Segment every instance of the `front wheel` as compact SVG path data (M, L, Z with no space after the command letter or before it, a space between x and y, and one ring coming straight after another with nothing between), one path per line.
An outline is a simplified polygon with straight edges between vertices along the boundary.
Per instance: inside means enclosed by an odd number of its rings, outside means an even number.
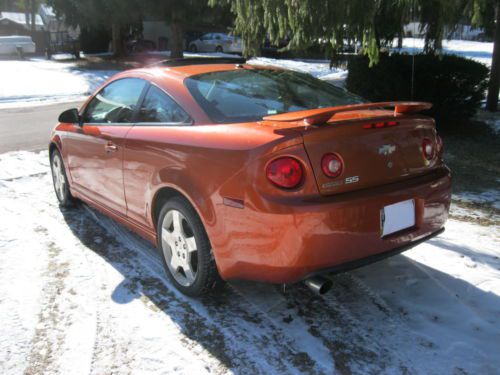
M182 197L174 197L165 203L161 210L158 221L158 246L163 262L166 273L177 289L187 295L195 297L205 294L218 285L220 281L208 238L202 223L196 212L188 201Z
M51 169L54 189L59 202L60 206L65 207L72 206L75 202L75 200L71 194L62 158L59 151L55 149L51 156Z
M190 52L195 53L199 52L198 51L197 46L194 44L192 44L189 48Z
M217 46L215 50L216 53L222 53L224 52L222 47L221 46Z

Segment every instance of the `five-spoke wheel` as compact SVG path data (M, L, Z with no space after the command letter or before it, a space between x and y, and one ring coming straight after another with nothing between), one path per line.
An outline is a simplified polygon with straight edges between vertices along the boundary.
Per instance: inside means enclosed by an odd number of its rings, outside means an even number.
M162 226L162 246L163 252L167 265L175 280L182 285L187 287L193 284L196 278L198 261L197 254L197 249L196 242L193 231L183 214L179 210L172 209L166 213L163 219Z
M192 206L185 198L178 196L167 201L161 209L158 220L158 247L163 259L165 269L169 277L180 291L191 296L197 296L207 292L215 286L219 280L214 258L211 251L211 246L201 220Z
M54 189L58 200L61 206L65 207L70 206L74 203L74 199L70 192L68 183L63 162L61 155L58 150L54 150L51 155L51 169L53 181Z

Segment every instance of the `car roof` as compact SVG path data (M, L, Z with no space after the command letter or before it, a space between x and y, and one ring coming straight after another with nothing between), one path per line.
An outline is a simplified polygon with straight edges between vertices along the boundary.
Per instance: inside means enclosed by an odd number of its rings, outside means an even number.
M176 77L183 80L188 77L196 75L215 72L248 69L257 70L255 69L279 70L283 70L282 68L270 66L262 66L244 63L245 59L237 59L225 58L221 59L207 58L200 58L189 59L181 59L173 61L173 64L169 64L171 61L160 62L144 68L131 70L133 71L157 76L162 75L168 76L172 78ZM194 63L190 64L191 59ZM236 62L231 63L232 59ZM175 63L179 61L179 65ZM202 60L207 60L206 63ZM221 61L221 63L216 62Z
M208 64L206 65L195 65L164 68L166 71L171 72L187 77L196 75L201 74L214 72L235 70L246 69L251 69L262 68L253 65L247 64Z
M177 78L182 80L191 76L202 74L215 72L248 69L257 69L280 70L280 68L274 67L259 66L247 64L209 64L205 65L193 65L174 67L150 67L130 70L117 74L117 76L125 76L129 73L142 73L148 75L159 76L161 75L172 78Z

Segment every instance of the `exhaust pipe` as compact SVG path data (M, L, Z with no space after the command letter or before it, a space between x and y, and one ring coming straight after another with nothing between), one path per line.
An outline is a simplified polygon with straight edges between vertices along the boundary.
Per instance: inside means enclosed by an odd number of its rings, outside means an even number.
M316 294L321 295L325 294L326 293L332 288L333 284L331 280L320 276L314 276L316 277L312 277L305 280L304 283L308 288Z

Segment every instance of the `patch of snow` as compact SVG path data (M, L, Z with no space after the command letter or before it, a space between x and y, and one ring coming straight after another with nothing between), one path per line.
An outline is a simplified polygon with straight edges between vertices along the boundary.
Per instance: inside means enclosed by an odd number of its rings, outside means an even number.
M14 152L0 155L0 327L0 373L8 375L22 372L88 374L113 373L220 374L241 373L262 374L340 373L495 374L500 366L500 240L497 226L486 227L450 219L445 233L400 255L360 269L331 277L334 284L332 291L324 296L314 296L301 284L280 288L269 284L233 283L210 298L192 299L181 295L165 277L159 257L152 246L107 217L83 205L70 209L59 209L53 191L48 162L48 153Z
M64 101L65 102L83 100L107 79L116 73L116 71L82 69L74 63L66 63L50 61L42 59L32 59L25 61L16 61L10 60L0 61L0 108L11 107L21 107L27 105L38 105Z
M46 173L50 165L48 155L41 153L37 153L25 151L20 151L13 153L8 153L0 154L0 165L4 166L0 170L0 181L5 180L13 180L29 176ZM45 159L40 156L46 156Z
M458 201L480 203L485 203L490 205L499 210L500 210L500 190L490 189L491 190L484 191L479 193L465 192L457 194L453 194L453 199ZM500 178L496 181L500 184Z
M493 48L493 43L462 40L443 40L443 53L462 56L482 63L490 67L492 58ZM423 38L403 38L403 47L401 50L397 48L393 48L394 51L399 51L411 54L414 53L419 53L423 51L425 42ZM397 45L397 39L395 39L393 45Z
M474 117L477 120L485 123L498 135L500 135L500 113L498 112L491 112L484 110L479 110Z

